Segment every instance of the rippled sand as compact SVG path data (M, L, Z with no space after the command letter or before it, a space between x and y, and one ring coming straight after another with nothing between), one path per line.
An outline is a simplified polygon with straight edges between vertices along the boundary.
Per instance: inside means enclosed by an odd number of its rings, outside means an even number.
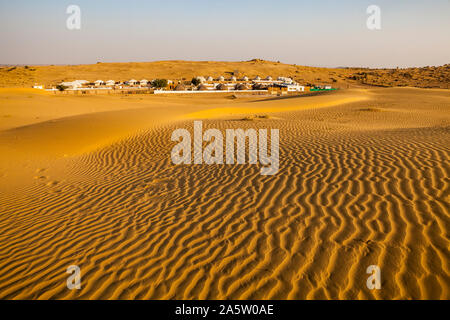
M209 97L200 99L189 97L128 98L106 97L99 101L84 100L85 105L106 106L102 112L62 115L44 122L33 121L14 127L5 122L0 137L0 298L27 299L327 299L449 299L450 195L449 188L450 96L448 90L402 89L349 90L322 96L278 99ZM176 127L192 129L193 119L203 119L204 128L280 128L280 169L276 176L261 176L258 165L173 165L170 160L171 134ZM380 265L382 288L371 291L366 286L368 265ZM67 290L68 265L81 266L81 290ZM270 115L255 121L242 121L245 115ZM121 110L105 111L118 100L125 106ZM35 108L42 108L54 102L43 99ZM60 101L61 108L66 106L78 96Z

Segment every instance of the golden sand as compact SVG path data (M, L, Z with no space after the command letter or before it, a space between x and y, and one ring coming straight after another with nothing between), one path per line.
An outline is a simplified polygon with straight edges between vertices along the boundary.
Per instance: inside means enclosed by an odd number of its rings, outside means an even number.
M223 299L450 299L449 181L450 97L448 90L397 89L345 90L328 95L285 99L210 97L129 97L113 96L91 97L52 96L36 92L6 89L0 92L0 298L27 299ZM276 176L261 176L256 165L173 165L170 159L171 133L176 128L192 128L193 119L203 119L204 128L280 128L280 169ZM382 289L370 291L366 286L368 265L378 265L381 269ZM67 290L68 265L81 266L81 290ZM256 121L244 121L250 115L268 115Z
M246 75L251 79L257 76L264 78L270 76L275 78L279 76L290 77L302 84L331 84L335 87L344 88L372 85L389 87L396 86L404 86L430 88L450 88L450 65L431 67L396 69L339 68L326 68L302 66L262 60L257 60L234 62L202 61L165 61L125 63L100 63L92 65L28 66L20 66L12 67L8 66L0 67L0 87L31 87L36 84L45 85L55 85L64 81L82 80L95 81L99 79L104 81L111 80L120 81L162 78L187 81L197 76L211 76L215 79L222 75L228 80L235 71L239 79Z

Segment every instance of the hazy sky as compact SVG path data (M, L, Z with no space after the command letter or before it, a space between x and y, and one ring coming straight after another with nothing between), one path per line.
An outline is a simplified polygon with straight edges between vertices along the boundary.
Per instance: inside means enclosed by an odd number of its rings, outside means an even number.
M170 60L174 59L236 61L258 58L314 66L356 66L379 67L441 65L450 62L450 0L355 0L323 1L281 0L163 0L157 1L119 0L75 0L69 1L53 0L0 0L0 64L82 64L86 63ZM68 30L66 26L66 7L76 3L81 9L81 30ZM371 31L366 26L367 15L366 10L371 3L381 7L381 31Z

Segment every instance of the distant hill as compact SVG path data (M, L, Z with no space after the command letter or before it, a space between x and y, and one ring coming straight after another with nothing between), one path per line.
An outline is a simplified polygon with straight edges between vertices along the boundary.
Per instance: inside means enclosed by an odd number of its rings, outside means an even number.
M324 68L293 65L257 59L241 62L191 61L165 61L130 63L99 63L90 65L12 66L0 66L0 87L30 87L35 84L54 85L62 81L83 80L93 81L98 80L111 80L148 79L163 78L175 80L188 80L196 76L211 76L215 78L221 75L229 79L233 73L238 73L238 77L246 75L250 78L257 76L264 78L269 75L273 77L284 76L290 77L303 84L329 84L340 88L370 86L410 86L428 88L450 88L450 65L435 67L396 69L337 68Z

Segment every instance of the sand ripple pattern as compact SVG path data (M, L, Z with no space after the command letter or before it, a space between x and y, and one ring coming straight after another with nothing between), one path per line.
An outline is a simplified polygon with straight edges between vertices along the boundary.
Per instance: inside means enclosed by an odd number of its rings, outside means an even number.
M74 160L71 180L61 184L37 186L26 193L35 195L3 199L0 220L0 298L57 299L319 299L449 299L450 277L449 267L450 193L449 126L427 126L398 129L393 128L375 129L362 125L350 128L344 117L355 109L344 107L279 114L280 120L254 121L204 121L205 128L280 128L280 172L274 176L261 176L257 165L174 166L170 161L170 134L175 127L192 127L192 122L173 124L140 133L121 142ZM66 267L74 263L82 269L82 290L69 291L66 287ZM371 291L366 288L366 267L379 264L382 274L382 290ZM381 115L361 115L370 120Z

